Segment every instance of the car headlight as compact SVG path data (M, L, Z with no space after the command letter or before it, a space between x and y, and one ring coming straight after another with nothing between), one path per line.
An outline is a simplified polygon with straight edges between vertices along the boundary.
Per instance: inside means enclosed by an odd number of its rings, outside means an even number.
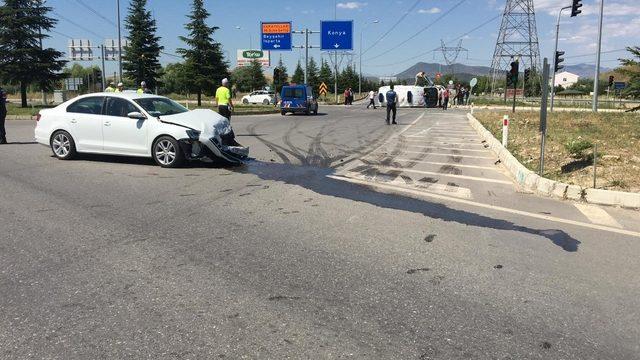
M186 130L187 135L188 135L191 140L198 140L200 136L201 132L196 130L188 129L190 130Z

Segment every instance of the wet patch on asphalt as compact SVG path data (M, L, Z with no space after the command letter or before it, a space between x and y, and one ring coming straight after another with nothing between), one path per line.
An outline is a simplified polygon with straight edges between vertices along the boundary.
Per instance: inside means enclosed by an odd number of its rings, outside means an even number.
M415 269L411 269L407 270L406 274L414 274L420 272L426 272L431 270L428 268L417 268Z
M433 241L436 237L438 235L434 234L430 234L426 236L424 240L425 242L429 243L433 242Z

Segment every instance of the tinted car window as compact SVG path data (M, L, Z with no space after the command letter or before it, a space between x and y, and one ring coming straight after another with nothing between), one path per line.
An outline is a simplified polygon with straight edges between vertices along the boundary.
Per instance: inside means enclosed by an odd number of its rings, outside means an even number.
M105 114L109 116L127 117L128 114L132 112L139 112L139 110L130 102L128 100L116 98L108 98L106 111Z
M283 95L281 95L285 98L304 98L304 90L301 88L284 88L283 91Z
M104 101L104 97L89 97L78 100L67 107L67 112L76 113L89 114L93 114L98 115L102 114L102 109Z

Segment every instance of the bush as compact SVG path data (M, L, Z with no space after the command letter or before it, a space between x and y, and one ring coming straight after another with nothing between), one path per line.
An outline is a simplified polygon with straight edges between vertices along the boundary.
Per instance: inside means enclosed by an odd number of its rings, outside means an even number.
M565 144L565 148L573 158L580 159L585 159L586 157L584 152L585 150L593 148L594 144L587 140L573 140Z

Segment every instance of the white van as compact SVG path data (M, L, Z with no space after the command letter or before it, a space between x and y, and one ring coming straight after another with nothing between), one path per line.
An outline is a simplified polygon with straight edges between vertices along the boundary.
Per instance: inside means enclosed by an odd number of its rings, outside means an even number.
M425 107L424 92L424 88L419 86L399 85L394 85L394 90L397 94L398 98L397 107ZM390 90L390 86L384 86L379 88L376 100L376 104L380 106L386 106L386 100L385 95Z

